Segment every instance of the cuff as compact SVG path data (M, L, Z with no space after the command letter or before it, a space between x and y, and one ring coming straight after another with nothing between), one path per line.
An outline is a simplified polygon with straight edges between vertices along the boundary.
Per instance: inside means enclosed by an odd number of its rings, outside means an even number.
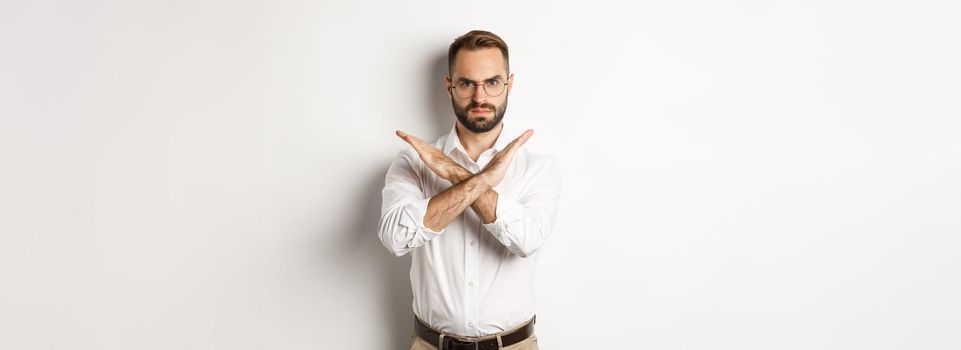
M496 217L495 221L487 224L483 224L484 227L498 238L500 239L502 234L505 230L507 225L522 218L523 210L524 207L516 200L512 197L501 194L498 194L495 213Z
M436 232L432 230L424 225L424 220L429 202L430 198L418 200L407 205L405 209L408 215L408 219L405 223L408 227L415 228L418 234L422 235L422 238L427 241L436 237L443 233L446 229L446 227Z

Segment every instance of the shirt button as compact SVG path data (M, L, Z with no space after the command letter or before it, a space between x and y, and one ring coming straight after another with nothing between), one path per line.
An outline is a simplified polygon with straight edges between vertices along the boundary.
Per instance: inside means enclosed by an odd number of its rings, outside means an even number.
M473 323L471 322L469 322L468 325L469 328L473 328Z
M471 241L470 244L472 246L473 246L477 243L475 241Z
M474 283L471 281L467 284L471 287L473 287Z

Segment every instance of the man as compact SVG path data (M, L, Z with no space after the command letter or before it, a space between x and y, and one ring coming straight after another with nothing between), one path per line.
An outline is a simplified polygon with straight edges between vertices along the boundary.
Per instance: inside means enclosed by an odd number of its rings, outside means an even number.
M534 276L537 251L550 235L557 214L560 194L560 171L556 157L537 154L521 148L534 132L528 129L512 141L504 130L503 120L513 82L513 74L509 73L508 48L502 39L493 33L475 30L455 39L449 50L449 72L445 84L457 119L449 134L431 144L398 130L397 135L411 146L399 152L387 172L378 234L385 247L396 256L412 253L411 280L415 326L410 349L537 349L537 339L534 335Z

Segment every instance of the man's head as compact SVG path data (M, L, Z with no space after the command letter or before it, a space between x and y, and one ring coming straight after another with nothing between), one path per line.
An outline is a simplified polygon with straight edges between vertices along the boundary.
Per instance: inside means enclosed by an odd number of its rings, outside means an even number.
M452 100L454 112L461 124L473 133L483 133L494 129L501 121L506 111L508 97L513 81L513 76L509 71L508 46L498 35L486 31L474 30L463 35L454 40L449 49L449 74L445 79L447 91Z

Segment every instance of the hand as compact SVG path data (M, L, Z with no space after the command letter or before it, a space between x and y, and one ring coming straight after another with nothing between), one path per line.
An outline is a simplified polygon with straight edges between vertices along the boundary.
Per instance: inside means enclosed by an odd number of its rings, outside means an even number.
M492 188L501 182L506 173L507 167L511 162L516 151L533 135L533 129L529 129L514 140L506 147L496 155L492 159L485 168L481 172L481 174L485 174L487 183Z
M427 144L420 139L412 135L407 134L397 129L396 133L400 138L411 145L419 155L421 159L436 175L449 181L454 182L454 176L460 174L459 170L464 169L460 165L445 155L439 150Z

